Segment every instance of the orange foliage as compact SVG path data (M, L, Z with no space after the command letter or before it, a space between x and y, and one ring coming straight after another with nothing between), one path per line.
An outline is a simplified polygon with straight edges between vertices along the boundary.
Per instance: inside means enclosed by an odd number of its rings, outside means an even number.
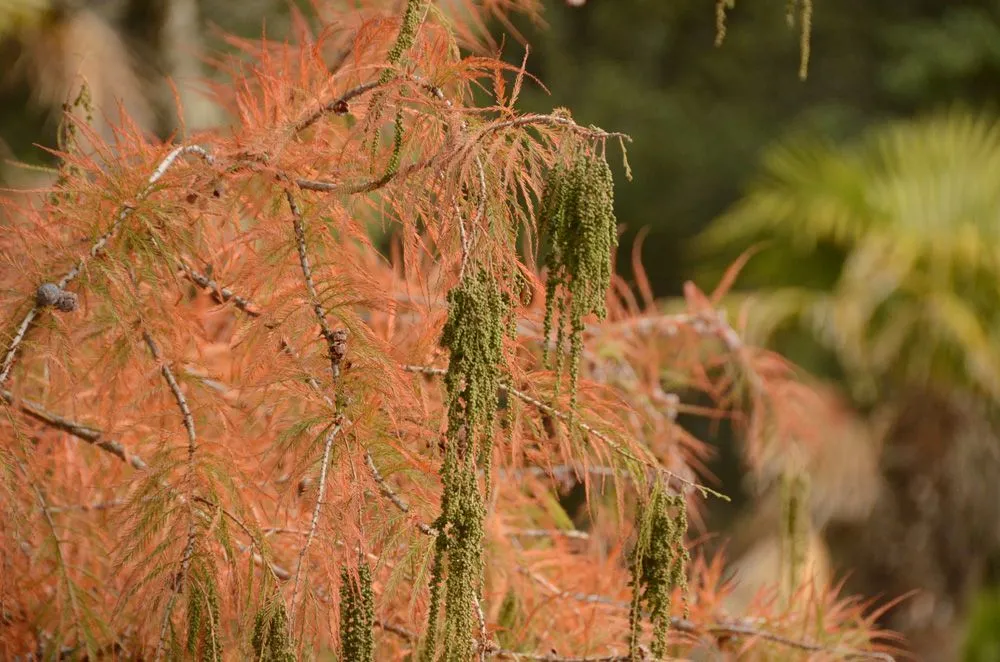
M182 633L193 558L209 565L219 584L226 658L246 659L254 614L272 593L288 602L298 654L337 646L341 568L355 566L359 548L375 568L378 659L399 659L414 649L426 618L428 568L440 495L440 443L446 420L440 374L449 357L438 347L447 293L470 258L488 266L517 265L534 296L518 309L518 338L507 346L510 380L496 433L487 509L484 655L624 656L629 608L628 561L635 503L656 475L686 495L694 518L707 491L696 484L710 449L677 424L678 412L718 417L746 409L751 464L776 430L809 429L805 390L780 358L744 346L707 297L690 288L688 314L662 315L640 277L640 300L619 280L608 297L609 317L585 328L577 431L565 426L569 397L540 362L543 276L534 268L535 217L545 173L570 138L613 148L620 136L577 125L566 115L521 115L514 106L524 73L485 55L487 17L539 9L533 0L468 2L448 15L429 11L396 76L379 83L387 52L401 27L390 2L367 2L362 10L317 9L329 27L290 44L232 41L244 54L224 64L232 87L217 94L234 119L231 129L158 145L126 123L109 143L80 123L92 151L64 152L63 179L47 195L8 202L0 242L0 372L3 523L0 527L0 658L61 646L106 657L153 658L172 629ZM724 613L722 562L717 558L691 564L689 615L681 619L679 598L672 631L680 655L697 648L832 657L871 645L877 633L863 608L821 587L784 606L761 600L753 622L733 621ZM576 529L558 505L559 490L578 481L588 488L587 528ZM35 304L35 291L47 281L78 295L77 309L64 313ZM403 127L398 169L393 168L392 142L381 135L398 111ZM700 409L681 400L697 391L712 395L719 408ZM388 256L371 239L374 223L392 232ZM476 88L494 91L495 107L473 106ZM348 337L331 375L332 333ZM664 372L683 393L665 392ZM480 48L463 58L457 46Z

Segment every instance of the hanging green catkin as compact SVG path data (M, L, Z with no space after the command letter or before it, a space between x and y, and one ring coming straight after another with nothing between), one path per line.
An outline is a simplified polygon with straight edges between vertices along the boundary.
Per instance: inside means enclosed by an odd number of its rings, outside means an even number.
M288 618L284 603L279 594L255 615L251 644L254 652L254 661L259 662L295 662L295 656L292 645L292 641L288 629Z
M79 132L76 122L70 116L74 110L81 109L84 113L84 122L89 126L93 126L93 102L89 87L84 81L75 100L71 103L63 105L63 114L57 132L57 146L59 150L68 154L73 154L79 152ZM67 194L60 194L57 190L65 185L70 178L81 174L81 168L69 161L63 160L55 186L56 191L50 195L50 204L59 205Z
M220 602L214 579L207 569L199 565L192 568L188 589L187 622L188 627L187 638L187 651L189 659L199 659L204 661L217 662L222 659L220 620Z
M786 579L782 583L784 599L789 599L797 590L808 543L809 525L807 508L808 500L808 479L802 472L786 472L781 479L782 526L781 539L781 568Z
M442 511L435 524L438 533L432 570L429 621L421 659L426 661L442 659L448 662L465 662L474 656L473 632L476 625L474 617L482 588L485 503L477 480L480 466L488 473L492 436L504 366L503 339L512 333L511 303L492 276L480 269L468 275L448 295L448 316L440 342L450 353L449 368L444 378L448 401L448 427L442 471ZM440 644L442 651L438 658L438 617L443 603L444 610L444 632Z
M797 12L800 25L800 51L799 76L801 80L807 79L811 50L811 41L813 0L786 0L785 7L786 21L791 28L795 26ZM715 39L715 46L720 47L724 42L727 31L727 12L735 7L735 0L716 0L715 5L716 22Z
M567 326L570 345L569 368L570 373L571 409L575 409L576 388L582 346L583 319L591 313L602 319L606 314L606 294L611 282L613 256L618 245L617 222L614 213L614 193L612 173L604 157L578 147L569 165L557 164L549 173L540 205L539 228L550 244L547 258L546 307L543 332L545 338L543 361L549 366L548 340L554 325L556 329L556 374L561 374Z
M425 12L427 0L408 0L396 40L388 52L386 60L389 66L383 69L379 79L379 86L385 85L396 76L395 66L399 64L404 54L413 46ZM393 151L385 176L392 176L398 168L399 158L403 137L403 112L398 109L394 124ZM372 114L371 125L378 125L381 119L381 109L380 102L383 95L376 92L369 107ZM379 135L377 130L371 143L372 161L379 145Z
M800 0L800 4L801 8L800 13L800 61L799 76L801 80L805 80L808 75L808 70L810 58L813 4L812 0Z
M630 656L636 660L641 659L640 643L643 611L647 611L653 630L653 641L650 649L655 659L663 659L667 654L667 634L670 624L673 591L677 588L687 591L687 571L690 555L684 543L687 527L686 506L682 496L669 494L660 486L656 486L648 502L640 510L638 517L638 533L631 566L631 585L633 594L630 612ZM687 617L687 601L685 596L685 617Z
M348 662L374 662L374 595L371 571L366 561L362 559L358 564L357 582L355 582L346 568L342 569L340 596L341 600L340 611L341 660Z
M724 42L727 30L726 20L727 18L727 11L735 7L735 0L716 0L715 8L716 20L715 47L720 47Z

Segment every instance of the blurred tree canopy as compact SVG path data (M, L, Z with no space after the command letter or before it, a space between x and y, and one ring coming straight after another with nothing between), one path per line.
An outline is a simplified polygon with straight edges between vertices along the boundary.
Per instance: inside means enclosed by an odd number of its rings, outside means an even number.
M618 178L618 216L629 227L620 254L627 257L637 230L651 228L642 255L657 295L677 294L682 282L693 275L698 260L687 251L688 240L736 201L759 165L763 148L789 133L814 133L835 141L852 138L873 124L961 101L982 105L991 102L1000 82L1000 1L983 0L955 3L926 0L891 3L846 0L814 3L809 74L805 82L798 80L799 29L787 26L783 3L739 1L727 13L728 30L722 47L714 48L716 25L713 7L702 0L590 0L580 8L554 1L547 3L545 33L528 24L520 25L531 49L527 68L547 82L551 97L533 87L523 99L528 107L571 106L578 121L616 127L636 139L629 151L635 181ZM510 61L519 63L524 50L508 42L504 51Z

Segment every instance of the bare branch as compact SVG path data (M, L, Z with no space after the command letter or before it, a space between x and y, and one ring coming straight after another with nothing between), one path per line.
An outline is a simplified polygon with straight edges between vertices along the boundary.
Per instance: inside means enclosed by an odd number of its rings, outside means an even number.
M435 162L434 157L390 171L376 179L367 181L354 183L332 182L321 180L298 178L290 179L301 189L340 195L349 195L370 193L382 188L394 180L411 174L429 167Z
M232 301L236 307L251 317L258 317L261 313L255 309L254 304L249 300L235 293L227 287L220 287L217 282L198 272L182 261L178 261L180 267L187 278L198 285L203 288L210 289L216 301L220 303L226 303Z
M160 365L160 371L172 393L178 407L181 412L185 429L188 437L188 460L190 465L193 461L197 445L197 437L193 415L186 399L169 365L164 361L159 348L148 331L143 330L143 337L154 358Z
M75 587L70 578L62 548L62 541L59 536L46 499L43 492L32 478L27 468L18 458L16 461L35 495L42 510L44 518L53 541L58 571L70 600L70 605L76 625L82 628L79 605Z
M165 608L157 646L154 656L154 660L159 660L165 649L167 634L173 607L177 598L181 594L190 566L193 555L196 537L195 521L193 517L190 518L187 539L181 561L181 568L174 581L172 594Z
M728 637L755 638L802 651L832 654L842 659L861 659L878 660L882 662L894 662L894 658L887 653L823 645L818 643L792 638L762 629L756 624L746 621L720 621L703 625L678 617L671 617L671 629L693 635L723 635ZM630 603L600 595L579 593L560 589L546 579L526 568L520 566L519 571L531 578L549 591L553 597L586 603L603 605L618 609L626 610L630 608Z
M573 132L593 138L616 138L631 142L631 137L626 134L617 132L607 132L594 126L586 127L580 125L573 121L568 115L558 114L526 114L513 119L500 121L489 124L479 130L476 140L484 136L504 129L543 125L554 126L561 126Z
M349 102L356 98L380 87L385 87L399 81L411 80L419 85L438 100L444 101L447 106L451 107L451 102L447 100L441 89L425 81L422 77L412 74L398 75L391 81L385 83L375 80L362 84L350 89L335 99L328 102L297 123L293 130L295 134L300 133L314 124L326 114L344 115L349 112Z
M292 609L289 621L293 624L296 608L296 599L300 583L304 558L315 535L319 521L321 508L324 503L327 485L327 476L333 442L341 427L339 422L328 431L324 441L324 449L319 479L319 484L317 500L313 511L308 534L298 557L292 594L290 603Z
M160 365L160 371L170 390L182 415L184 425L188 438L188 452L187 465L189 476L193 475L195 455L197 448L197 437L193 415L186 399L169 365L164 361L161 351L149 332L143 328L142 335L153 357ZM173 583L173 592L165 609L158 643L154 659L159 660L164 651L170 618L177 596L181 594L188 575L197 537L197 528L193 503L188 501L189 517L187 539L181 560L180 569Z
M366 450L365 455L365 461L368 468L383 495L389 499L399 510L406 514L410 513L410 507L408 503L394 491L384 478L376 466L370 453ZM416 524L420 531L425 534L431 536L437 535L438 531L434 528L422 521L417 520Z
M379 87L380 83L377 81L371 81L352 88L337 98L325 104L297 123L294 128L294 133L298 134L311 126L325 115L332 113L338 115L344 115L349 111L348 104L351 100Z
M500 659L546 662L631 662L630 657L614 654L608 656L586 657L564 657L552 654L521 653L501 648L492 643L482 647L477 639L475 643L486 656L493 657ZM379 619L375 623L380 628L409 642L416 642L420 639L417 634L401 626Z
M321 329L322 334L327 343L332 377L335 381L340 376L340 364L344 357L346 350L346 331L341 330L333 331L327 322L325 312L322 307L313 280L311 267L308 257L303 216L290 190L286 190L286 197L293 216L293 225L297 246L300 264L311 305Z
M590 540L590 534L584 531L573 529L532 529L508 529L510 535L526 537L543 538L551 538L562 537L570 539L583 540Z
M291 191L286 189L286 198L293 216L293 227L296 240L301 270L311 305L320 326L322 334L327 342L332 379L336 382L340 375L340 364L346 353L346 331L340 330L335 331L330 328L316 290L308 257L303 216ZM326 435L320 472L318 494L306 540L299 554L291 600L290 628L294 622L296 611L296 598L300 583L304 558L316 532L327 488L327 476L333 442L344 420L334 402L324 394L324 399L336 410L336 421ZM319 390L318 384L310 377L313 387ZM283 343L287 351L291 349L287 343Z
M147 470L147 465L139 456L128 453L122 444L116 441L104 438L104 434L100 431L49 411L40 404L26 399L18 398L8 391L0 389L0 398L8 404L16 407L29 416L45 424L69 434L110 453L139 470Z

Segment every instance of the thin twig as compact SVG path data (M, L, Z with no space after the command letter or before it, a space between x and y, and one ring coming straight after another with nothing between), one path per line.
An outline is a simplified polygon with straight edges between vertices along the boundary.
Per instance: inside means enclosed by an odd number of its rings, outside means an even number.
M489 651L493 644L489 639L485 615L481 603L481 599L478 595L474 602L480 633L480 639L477 647L479 651L479 658L480 662L484 662Z
M111 227L92 244L88 252L82 256L72 268L64 274L56 284L59 289L63 290L77 278L89 261L103 253L107 245L123 224L137 208L139 204L153 191L156 183L165 174L181 155L195 154L210 163L214 163L214 157L203 147L196 145L179 146L168 154L148 178L146 185L131 202L124 203ZM0 387L5 383L11 370L18 350L33 323L42 310L36 300L28 311L17 328L0 364Z
M505 129L539 125L562 126L573 132L596 138L617 138L631 143L631 137L626 134L617 132L608 132L593 126L587 127L578 124L568 116L557 114L536 114L532 113L520 116L512 119L495 122L479 129L476 140L486 135Z
M295 574L295 578L291 598L292 611L289 619L290 625L294 622L296 607L296 599L300 583L304 558L317 530L322 506L324 502L326 491L326 481L333 441L340 430L339 422L329 430L324 441L324 449L320 473L317 500L313 510L311 521L307 536L298 557Z
M584 531L573 529L537 529L531 528L521 529L516 528L507 530L510 535L527 537L542 538L555 538L560 537L578 540L590 540L590 534Z
M270 562L266 562L260 554L253 550L254 546L259 546L253 533L245 523L238 517L226 508L203 497L195 495L194 500L219 511L241 528L251 541L249 549L252 558L254 562L268 569L275 580L279 580L287 581L290 577L290 573L282 567ZM237 542L237 544L243 552L249 551L247 547Z
M35 494L43 513L44 518L51 534L56 557L56 563L61 577L65 585L65 589L69 595L70 605L76 625L82 629L83 625L81 619L79 606L75 588L70 578L62 548L62 541L59 536L46 499L44 494L32 478L27 468L21 461L16 459L18 465Z
M501 648L492 643L482 647L479 641L475 639L475 643L488 656L500 659L521 660L536 662L630 662L631 658L615 654L593 657L563 657L551 654L523 653ZM380 619L375 622L378 627L407 641L415 643L419 641L419 635L401 626Z
M311 126L325 115L332 113L338 115L342 115L348 113L348 102L357 97L380 86L379 81L371 81L352 88L337 98L325 104L297 123L294 128L294 133L300 133Z
M290 189L286 189L285 193L293 218L293 228L296 240L301 270L312 308L328 346L330 366L332 379L336 382L340 375L340 363L346 351L346 335L344 331L333 332L328 323L313 281L312 272L308 257L303 216ZM307 537L299 554L291 599L290 629L294 623L297 605L296 598L300 583L304 558L317 530L327 487L327 478L333 442L343 423L344 419L336 405L324 394L326 401L333 406L336 413L336 422L329 430L324 441L324 446L317 499L313 512ZM312 379L313 386L318 390L318 384ZM290 346L284 342L285 347L290 350Z
M322 334L327 343L332 377L335 381L340 376L340 364L344 356L346 335L344 331L333 331L329 325L314 284L311 268L307 252L304 221L301 211L291 191L286 189L285 195L293 216L293 226L303 279L310 299L310 303L321 329Z
M301 189L339 195L352 195L370 193L380 189L396 179L404 177L429 167L436 161L433 157L388 172L378 178L362 182L351 183L335 182L304 178L296 178L290 179Z
M169 365L163 358L161 351L149 332L144 329L142 335L153 357L160 365L160 371L170 390L181 413L188 440L188 454L187 461L189 477L193 475L195 459L198 442L194 419L186 398ZM188 502L189 516L187 539L182 556L180 571L174 580L173 593L166 606L161 626L160 637L154 659L158 660L163 653L166 642L166 635L173 607L177 597L182 591L187 577L194 551L197 534L193 503Z
M220 287L218 283L190 267L189 265L182 261L178 262L186 277L201 287L211 290L214 298L220 303L226 303L230 301L240 310L252 317L258 317L261 313L255 309L253 303L249 300L235 293L227 287Z
M174 580L173 592L165 608L164 614L157 646L153 660L159 660L164 651L166 642L168 628L173 607L177 598L183 590L183 583L187 575L193 555L196 536L194 517L190 520L186 544L182 556L180 571Z
M671 629L693 635L709 634L743 638L756 638L787 647L810 652L822 652L836 655L842 659L862 659L879 660L883 662L894 662L894 658L887 653L846 648L825 646L821 644L789 637L762 629L748 621L720 621L702 625L683 618L671 617ZM630 609L631 603L599 595L574 592L560 589L543 577L521 565L520 571L550 591L553 597L572 600L589 604L597 604L625 610Z
M399 510L405 514L410 514L410 505L392 489L376 466L370 453L366 449L365 456L365 461L369 471L378 485L383 495L391 501ZM431 536L436 536L438 532L435 528L418 519L416 523L420 531L425 534Z
M189 471L192 467L197 446L197 437L193 415L186 399L169 365L164 361L159 348L148 331L143 330L143 337L154 358L160 365L160 371L168 386L182 415L184 425L188 439L188 455Z
M298 134L311 126L324 116L330 114L343 115L348 113L350 101L380 87L391 85L395 82L411 80L419 85L438 100L444 101L447 106L451 106L450 100L446 99L444 94L440 88L427 82L420 76L413 74L398 74L393 80L384 83L377 80L370 81L352 88L348 90L338 97L322 105L297 123L293 129L294 133Z
M30 400L16 397L10 391L0 390L0 398L8 404L16 407L29 416L49 426L67 433L110 453L139 470L147 470L147 465L139 456L128 453L122 444L114 440L106 439L101 431L82 424L49 411L40 404Z

